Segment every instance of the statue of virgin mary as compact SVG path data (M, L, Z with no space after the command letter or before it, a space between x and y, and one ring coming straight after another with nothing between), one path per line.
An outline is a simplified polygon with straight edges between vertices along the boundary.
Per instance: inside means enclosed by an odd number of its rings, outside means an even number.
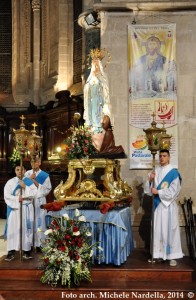
M110 98L109 93L109 87L107 75L104 71L101 60L100 56L100 52L94 52L94 55L92 54L91 70L89 75L84 86L84 115L83 117L85 121L86 125L91 127L93 132L97 133L102 132L103 128L102 127L102 120L105 114L106 115L111 118ZM99 53L99 55L95 54Z

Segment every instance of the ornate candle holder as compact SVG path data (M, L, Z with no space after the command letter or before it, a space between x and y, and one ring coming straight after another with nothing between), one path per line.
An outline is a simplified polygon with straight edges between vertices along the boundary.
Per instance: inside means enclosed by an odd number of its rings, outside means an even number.
M166 131L165 127L164 126L165 123L163 121L162 134L160 142L160 149L165 149L169 150L171 146L171 139L172 135L167 134Z
M28 141L30 134L30 132L26 129L25 128L24 120L25 118L23 114L20 118L22 121L18 130L14 129L13 130L14 134L15 134L14 138L16 149L20 152L22 159L25 152L28 151Z
M152 116L153 116L153 120L151 124L151 127L147 129L143 129L143 130L146 134L146 138L148 146L148 150L150 150L152 155L153 155L153 162L152 164L154 170L155 166L155 156L160 149L160 145L162 137L163 129L161 128L156 127L155 117L155 113L153 113Z
M41 137L36 133L36 129L34 129L38 126L35 122L31 125L33 126L33 130L31 131L31 135L29 136L28 143L28 150L33 161L34 161L37 155L39 155L39 153L41 149L42 144L41 141Z

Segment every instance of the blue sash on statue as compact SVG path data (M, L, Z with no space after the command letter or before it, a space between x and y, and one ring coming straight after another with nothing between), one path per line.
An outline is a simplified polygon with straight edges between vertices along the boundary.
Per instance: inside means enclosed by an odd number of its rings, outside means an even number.
M163 179L157 187L157 190L162 190L160 189L168 188L174 179L175 180L178 176L179 178L181 183L182 178L181 178L180 174L177 169L174 168L170 170ZM155 210L161 201L159 195L157 194L158 195L154 195L154 210Z
M8 220L10 214L13 209L9 206L7 204L7 215L5 227L4 232L4 240L8 239L7 238L7 234ZM29 178L26 177L22 180L26 186L31 186L33 183L33 181ZM21 188L20 187L19 181L17 185L15 188L12 193L12 195L15 195L16 191ZM29 222L27 219L27 227Z
M43 171L42 171L36 176L35 180L40 184L43 184L48 176L49 176L49 174Z

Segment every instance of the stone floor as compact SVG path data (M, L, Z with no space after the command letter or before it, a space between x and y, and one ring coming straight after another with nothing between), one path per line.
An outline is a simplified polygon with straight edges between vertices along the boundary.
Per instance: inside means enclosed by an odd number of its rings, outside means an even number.
M6 220L4 219L0 219L0 257L6 254L7 254L7 244L5 240L4 242L4 238L3 236L4 232L4 228Z

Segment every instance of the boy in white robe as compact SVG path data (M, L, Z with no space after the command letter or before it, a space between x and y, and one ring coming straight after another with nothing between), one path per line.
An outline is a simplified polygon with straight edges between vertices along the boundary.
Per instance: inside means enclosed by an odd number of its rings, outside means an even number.
M170 158L170 154L168 150L161 150L159 155L160 163L159 167L155 168L155 172L152 172L149 176L148 180L145 187L145 193L150 195L154 194L154 226L153 241L154 239L153 248L153 258L157 259L170 260L170 266L176 266L177 264L176 259L182 258L183 256L181 245L180 233L178 215L178 206L176 200L180 192L181 188L181 179L180 175L176 169L172 168L169 162ZM154 180L154 187L152 184Z
M51 183L49 176L49 174L45 172L40 169L41 161L42 160L38 157L33 161L31 161L31 163L32 169L26 172L25 176L29 178L33 181L37 188L37 192L34 200L35 210L35 226L34 231L35 229L34 235L35 237L33 246L39 248L41 244L41 241L45 239L45 237L44 233L46 230L45 215L46 217L46 210L40 208L41 205L46 204L46 197L50 192L52 188Z
M34 213L32 201L32 198L36 195L37 189L32 180L23 177L25 172L24 167L16 166L15 169L16 177L13 178L7 181L4 188L4 198L7 205L7 219L4 236L7 241L7 247L8 253L5 259L7 261L12 261L15 257L15 251L18 251L20 248L20 206L22 202L22 241L23 259L31 259L32 257L30 253L32 244L33 234L33 227Z

